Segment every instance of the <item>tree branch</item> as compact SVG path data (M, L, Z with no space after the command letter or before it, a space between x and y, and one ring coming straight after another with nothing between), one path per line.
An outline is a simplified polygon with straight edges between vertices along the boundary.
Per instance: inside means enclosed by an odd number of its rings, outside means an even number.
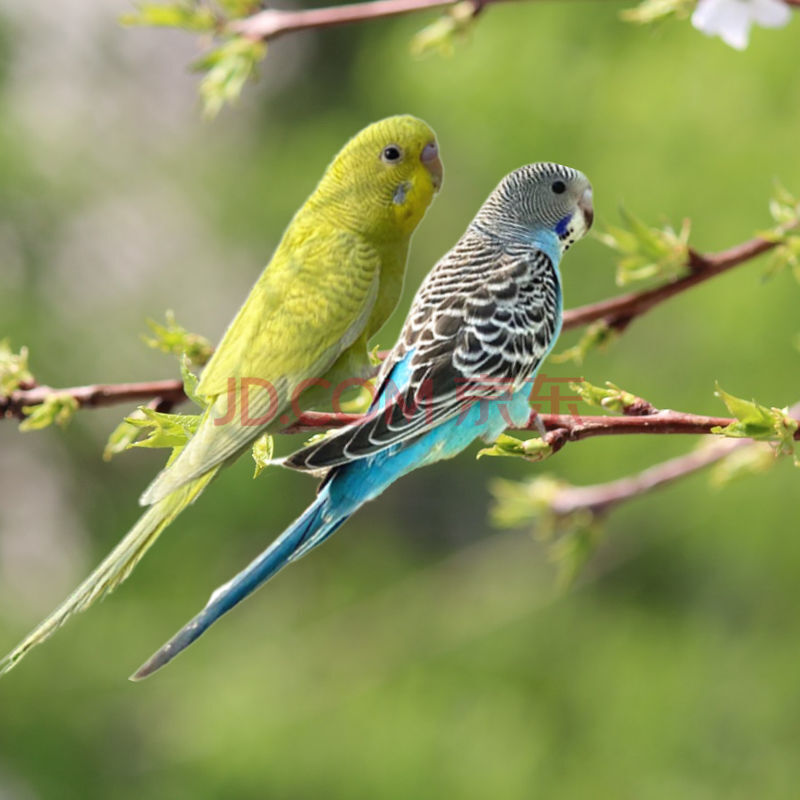
M726 439L712 443L708 446L652 466L639 473L605 483L587 486L566 487L558 491L550 503L550 510L558 516L565 516L579 511L586 510L596 514L607 512L611 507L692 474L722 459L738 448L753 445L752 440L742 439Z
M565 445L564 444L598 436L640 434L690 434L699 435L710 434L713 428L726 426L737 421L730 418L705 416L668 410L664 410L641 416L610 415L606 416L579 416L548 414L539 414L538 416L547 432L545 439L555 452ZM537 430L536 413L534 412L523 430ZM796 438L800 439L800 429Z
M692 271L687 276L648 290L630 293L565 311L562 326L564 330L583 326L602 319L608 326L622 331L636 317L641 315L668 299L739 265L755 258L776 247L778 243L757 237L721 252L704 255L690 249L687 265Z
M546 432L545 439L555 452L567 443L600 436L643 434L665 434L702 435L711 434L713 428L726 426L738 421L734 418L705 416L668 410L655 411L650 414L637 416L619 415L576 416L557 414L541 414L534 411L525 425L511 430L540 431L540 423ZM296 423L286 429L287 434L342 427L362 419L361 415L311 412L305 412ZM792 413L800 416L800 404ZM793 438L800 441L800 428Z
M644 408L651 413L635 415L611 415L581 416L561 414L543 414L533 411L526 425L517 430L539 431L541 424L546 432L545 439L555 452L568 443L599 436L640 434L668 434L701 435L710 434L713 427L725 427L737 420L726 417L713 417L666 410L658 411L648 404ZM186 399L182 383L176 380L164 380L152 382L90 385L62 389L40 386L14 392L8 397L0 398L0 416L25 418L23 408L40 404L52 395L66 395L72 397L80 407L98 407L154 399L153 407L163 410ZM360 414L307 411L297 421L285 429L285 433L309 432L342 427L362 419ZM800 405L792 411L800 416ZM800 441L800 429L794 437Z
M291 10L269 8L243 19L232 22L227 26L227 31L255 41L269 41L287 33L338 26L407 14L432 9L456 5L460 0L374 0L365 2L313 9ZM511 0L471 0L475 16L488 6ZM800 0L784 0L790 5L800 5Z
M242 20L238 20L228 25L228 31L253 40L267 41L287 33L316 28L324 28L349 24L455 5L459 0L375 0L367 2L314 9L298 10L266 9ZM510 0L473 0L475 15L485 6Z
M706 447L655 465L639 473L621 478L610 482L586 486L566 487L558 491L551 501L550 508L556 515L563 516L584 510L597 514L609 511L611 507L697 472L721 460L739 448L753 445L753 440L725 438ZM800 417L800 402L789 408L788 416L795 418ZM800 441L800 429L793 438ZM693 417L696 424L702 418ZM665 413L671 414L675 412L661 412L662 417Z
M14 417L25 420L24 408L42 404L50 397L56 395L64 395L72 397L81 408L88 407L92 408L115 405L123 403L155 399L157 403L173 405L187 400L181 380L167 380L133 383L109 384L99 384L57 389L42 385L16 390L8 396L0 396L0 417Z

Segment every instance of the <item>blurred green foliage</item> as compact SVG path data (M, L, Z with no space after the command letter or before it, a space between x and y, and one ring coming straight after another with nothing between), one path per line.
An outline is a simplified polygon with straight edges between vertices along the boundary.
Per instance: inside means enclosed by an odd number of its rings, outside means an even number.
M544 467L517 459L475 459L472 453L409 476L357 515L327 546L287 570L155 680L132 686L124 677L307 505L315 489L309 478L267 468L255 483L248 458L230 470L172 527L121 590L73 622L0 682L0 796L14 798L517 798L794 798L798 781L800 621L797 473L790 462L714 490L703 474L618 509L580 586L559 594L544 545L521 531L497 533L486 521L489 479L521 479ZM199 120L193 77L183 71L197 54L186 33L118 27L125 5L75 0L68 37L48 3L3 5L0 101L0 334L30 349L33 375L50 386L177 377L176 363L139 342L142 321L172 307L185 327L217 341L289 220L343 141L368 122L391 113L415 112L437 129L446 170L444 188L415 237L404 301L379 341L390 346L422 275L452 243L503 173L531 160L558 160L583 169L593 181L599 222L614 224L621 204L643 219L692 219L692 243L699 251L726 248L770 225L765 206L775 177L796 194L799 184L800 83L796 80L797 21L782 31L758 30L742 55L676 21L653 29L621 24L616 4L531 3L490 7L450 58L412 59L408 43L430 15L278 39L258 81L211 125ZM107 464L100 458L108 436L127 408L78 412L69 427L22 436L13 422L0 428L0 639L8 648L67 593L136 518L136 496L162 464L163 453L136 450ZM631 387L658 406L719 414L714 385L778 408L800 399L796 348L798 287L786 270L763 282L764 264L752 264L696 288L637 321L606 350L591 350L582 366L546 364L546 375ZM609 480L686 450L694 442L678 437L618 437L572 444L544 465L557 478L576 484ZM590 302L615 293L613 256L590 239L571 250L563 268L567 306ZM581 332L568 332L559 349L577 342Z

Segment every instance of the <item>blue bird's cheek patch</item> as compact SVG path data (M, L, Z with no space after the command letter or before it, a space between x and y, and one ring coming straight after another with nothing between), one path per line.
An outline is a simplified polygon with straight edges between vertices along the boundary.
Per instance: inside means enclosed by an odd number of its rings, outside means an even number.
M572 215L567 215L557 222L555 228L555 232L559 238L563 238L567 235L569 228L569 224L572 218Z

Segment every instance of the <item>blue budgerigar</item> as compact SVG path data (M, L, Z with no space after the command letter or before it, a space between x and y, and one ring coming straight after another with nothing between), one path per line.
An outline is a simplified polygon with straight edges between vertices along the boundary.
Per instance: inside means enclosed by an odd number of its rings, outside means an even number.
M592 192L588 179L577 170L550 162L524 166L505 177L491 194L456 245L436 265L419 288L399 340L381 367L375 400L364 419L298 451L281 462L288 467L325 474L316 499L292 525L240 573L213 593L206 607L138 670L133 679L144 678L172 659L217 620L288 563L299 558L324 541L363 504L376 497L401 476L424 465L455 456L477 439L492 443L507 427L523 425L530 415L529 398L533 377L559 335L562 315L562 296L559 265L563 253L590 228L593 217Z

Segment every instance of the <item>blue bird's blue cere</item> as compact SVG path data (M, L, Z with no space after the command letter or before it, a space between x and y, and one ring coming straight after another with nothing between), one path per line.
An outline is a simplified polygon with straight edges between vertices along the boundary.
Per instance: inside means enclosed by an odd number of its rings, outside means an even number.
M325 475L316 499L296 521L238 575L214 592L205 608L133 675L134 680L144 678L171 660L217 620L287 564L298 559L332 535L361 505L377 497L399 477L423 466L454 457L477 440L492 442L507 428L524 427L530 415L529 398L532 380L558 337L563 317L559 263L566 248L586 233L593 217L591 186L583 173L558 164L529 164L507 176L491 194L456 245L436 264L417 292L398 342L384 361L377 379L377 395L368 413L359 421L303 448L280 462L286 467Z

